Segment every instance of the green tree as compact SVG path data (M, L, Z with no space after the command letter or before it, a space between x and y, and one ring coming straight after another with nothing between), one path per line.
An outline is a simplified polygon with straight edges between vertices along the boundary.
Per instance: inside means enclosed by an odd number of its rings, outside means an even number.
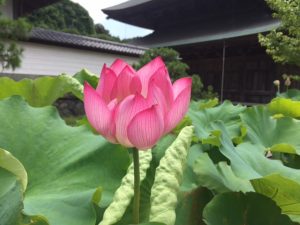
M300 4L300 0L266 0L271 9L274 11L273 16L281 21L281 25L276 29L265 35L259 33L259 40L262 46L266 47L267 53L271 55L276 62L293 64L299 66L300 66Z
M189 66L181 61L180 58L179 53L173 49L169 48L152 48L154 49L150 49L147 51L145 53L134 66L134 68L138 69L140 68L149 62L153 59L158 56L161 56L165 63L168 69L170 75L173 80L174 78L174 80L187 75L187 71L189 68Z
M76 3L74 3L68 0L62 0L54 4L39 9L34 11L31 15L27 16L27 19L33 26L38 27L49 29L87 35L95 34L95 30L93 20L89 15L89 14L83 7Z
M109 30L105 29L105 28L102 24L98 23L94 25L96 34L105 34L110 35Z
M94 24L93 20L90 16L87 10L84 9L80 4L74 3L69 0L61 0L61 1L43 8L38 9L25 18L35 27L37 27L70 33L75 34L83 35L113 41L121 42L120 38L112 36L107 29L105 29L103 25L99 23L98 24Z
M31 27L24 19L13 20L6 18L2 16L0 11L0 60L2 71L5 69L15 69L21 65L21 58L23 50L21 47L16 44L16 40L22 40L26 38L29 31L30 31ZM6 4L4 0L0 0L0 5Z
M96 38L112 41L119 42L123 42L119 37L113 36L110 34L109 30L105 29L105 28L102 24L98 23L94 25L95 29L95 34L93 35L92 36Z
M167 67L171 78L173 81L182 77L189 76L188 73L189 66L181 61L179 53L173 49L169 48L154 48L146 51L144 55L140 57L139 61L132 66L136 69L140 68L149 62L153 59L158 56L161 56ZM212 91L210 86L210 90L205 91L203 88L204 87L201 78L198 74L192 74L194 75L189 75L191 76L193 81L192 84L192 98L195 99L203 98L203 97L207 98L211 98L216 97L216 93L213 92L213 88Z

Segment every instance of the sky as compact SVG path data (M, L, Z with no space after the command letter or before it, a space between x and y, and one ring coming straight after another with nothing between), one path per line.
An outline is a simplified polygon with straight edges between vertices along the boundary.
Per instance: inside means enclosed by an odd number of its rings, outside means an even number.
M112 19L106 19L107 16L101 10L101 9L116 5L128 1L126 0L70 0L77 3L78 3L87 10L94 21L94 23L101 23L105 28L109 30L111 34L115 36L119 36L122 39L126 38L130 38L140 36L144 36L152 32L151 30L144 29L129 25L116 21Z

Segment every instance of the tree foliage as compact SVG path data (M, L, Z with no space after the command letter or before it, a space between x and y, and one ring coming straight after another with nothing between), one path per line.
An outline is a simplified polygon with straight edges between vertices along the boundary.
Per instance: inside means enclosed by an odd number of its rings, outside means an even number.
M89 36L102 39L114 41L120 41L120 39L111 35L108 30L106 30L102 24L94 24L93 20L90 16L87 10L80 5L69 0L61 0L61 1L43 8L41 8L33 12L31 15L27 16L27 20L35 27L39 27L59 31L76 34Z
M28 21L37 27L62 31L66 31L79 34L84 34L86 35L95 33L94 25L93 20L89 15L87 11L81 6L68 0L62 0L54 4L35 10L32 14L27 17Z
M274 11L273 16L281 21L281 25L276 29L265 35L260 34L259 39L260 43L267 49L267 53L271 55L276 62L293 64L300 66L300 4L300 0L266 0L271 9Z
M95 30L96 34L105 34L109 35L109 31L106 29L105 28L101 23L98 23L94 25Z
M31 26L23 19L13 20L3 17L0 11L0 17L1 15L0 22L0 61L2 70L7 69L15 69L21 65L21 58L23 50L20 46L17 45L15 41L25 39L27 35L31 28ZM1 0L0 5L6 4L4 0Z
M139 69L146 64L156 57L161 56L167 67L170 75L173 80L176 80L180 78L188 75L189 66L185 63L181 61L179 53L175 50L170 48L154 48L146 51L144 55L140 58L138 62L133 65L135 69ZM197 74L193 74L189 76L191 76L193 80L192 93L192 98L197 99L205 97L206 98L212 98L216 97L216 94L211 86L208 87L208 90L204 90L204 86L202 82L201 77Z

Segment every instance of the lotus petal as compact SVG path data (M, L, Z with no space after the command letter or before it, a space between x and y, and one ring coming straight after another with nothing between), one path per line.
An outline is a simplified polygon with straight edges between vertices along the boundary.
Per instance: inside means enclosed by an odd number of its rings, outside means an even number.
M96 90L106 103L110 102L111 98L110 99L111 92L113 88L115 82L117 78L117 77L114 71L104 65L102 69L98 85Z
M132 143L128 140L127 133L127 128L130 122L136 114L150 107L146 99L145 99L140 95L130 95L122 101L118 107L117 107L115 115L116 129L116 137L119 143L125 146L129 147L133 147Z
M164 62L162 61L161 57L157 57L151 61L147 64L137 71L138 76L139 76L142 83L142 95L145 96L147 95L149 81L152 76L160 67L165 66Z
M153 74L149 83L149 87L148 92L150 92L153 90L149 90L153 84L151 83L154 83L156 87L158 87L163 95L165 100L166 107L170 107L173 101L173 89L171 81L166 67L164 66L162 66Z
M110 67L110 69L112 69L118 77L119 75L126 66L130 68L133 72L135 70L129 65L121 59L116 59L112 64Z
M185 78L181 78L175 81L173 85L173 89L174 99L176 99L179 94L185 89L189 87L191 87L192 83L192 78L188 77L183 77Z
M131 90L130 89L133 77L135 76L135 73L128 67L130 66L125 66L117 78L112 89L110 99L115 99L116 97L119 101L131 94Z
M131 81L130 86L130 93L132 94L141 93L142 88L142 84L138 76L134 76Z
M163 91L153 82L151 82L150 86L149 84L149 89L147 99L149 103L149 104L154 105L158 105L161 110L163 114L163 115L169 111L170 109L170 104L167 103L166 96L165 96Z
M137 148L140 150L145 150L151 148L159 139L163 133L164 128L163 119L157 109L158 106L153 106L151 107L138 113L132 120L129 125L127 130L128 134L128 138L131 143Z
M175 100L172 106L165 119L165 133L167 133L170 131L179 123L186 113L187 112L190 101L191 93L191 81L190 84L183 89L178 95Z
M105 137L111 140L115 139L112 137L114 127L112 126L113 122L112 112L109 109L102 97L87 83L85 83L84 88L84 106L87 117L91 125L101 134Z

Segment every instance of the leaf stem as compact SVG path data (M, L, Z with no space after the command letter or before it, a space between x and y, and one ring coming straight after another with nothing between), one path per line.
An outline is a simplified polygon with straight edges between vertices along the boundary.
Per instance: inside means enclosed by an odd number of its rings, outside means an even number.
M135 148L133 150L133 156L134 174L134 191L133 210L133 223L135 224L139 224L139 216L140 198L140 179L139 160L139 150Z

